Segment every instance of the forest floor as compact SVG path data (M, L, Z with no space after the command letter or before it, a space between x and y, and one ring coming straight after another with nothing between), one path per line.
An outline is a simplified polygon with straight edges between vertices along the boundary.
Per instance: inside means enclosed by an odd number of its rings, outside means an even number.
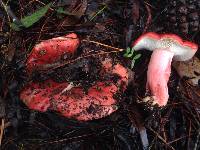
M196 150L200 148L200 88L191 86L185 79L181 79L173 67L168 86L170 98L166 106L162 108L156 108L152 109L142 103L138 103L145 93L146 72L151 53L146 51L141 51L141 57L135 61L134 68L131 68L131 59L125 58L124 54L127 48L132 46L130 44L142 34L148 32L166 33L171 31L165 27L164 17L167 6L164 0L155 2L134 0L30 0L2 0L0 10L0 111L1 122L0 137L1 149L11 149L28 150L45 149L52 150L56 149L71 150L119 150L162 149L166 150L185 149L192 149ZM91 50L97 52L93 57L106 57L106 53L116 57L125 67L130 69L133 75L131 83L123 94L119 102L119 109L110 115L103 118L84 122L64 117L53 111L41 112L28 109L19 98L19 93L27 81L27 73L25 67L26 60L35 44L51 38L65 35L72 32L77 34L80 40L80 47L77 49L83 51ZM58 68L40 73L28 79L35 81L43 81L50 78L56 81L61 82L66 80L67 73L66 64ZM199 31L196 35L190 36L179 34L184 39L188 39L200 45ZM84 67L85 60L90 58L85 57L86 59L74 61L72 65ZM91 76L98 76L94 70ZM104 53L97 54L101 50L105 50ZM195 56L200 58L199 51ZM77 69L73 72L77 74Z

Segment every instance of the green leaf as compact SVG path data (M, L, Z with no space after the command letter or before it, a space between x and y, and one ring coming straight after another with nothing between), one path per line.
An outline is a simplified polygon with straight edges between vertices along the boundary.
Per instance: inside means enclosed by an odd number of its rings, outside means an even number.
M131 53L126 56L128 58L129 58L133 56L133 53Z
M127 57L128 56L131 50L129 46L126 50L125 54L122 56Z
M16 31L20 31L23 26L23 25L20 24L20 25L16 23L11 23L10 25L12 29Z
M22 24L27 28L31 26L42 18L46 13L50 7L52 3L50 3L48 4L42 8L36 11L36 12L29 16L27 16L21 20Z
M126 57L126 59L128 54L125 53L123 56L124 57Z
M140 58L141 56L141 54L138 54L134 56L133 59L136 60Z
M131 50L129 46L126 50L126 53L130 53Z
M45 6L41 8L29 16L27 16L23 18L20 20L21 24L20 25L15 23L16 22L11 23L11 28L12 28L17 31L21 30L21 26L25 27L26 28L27 28L31 26L35 23L39 21L46 13L52 4L53 3L50 3Z
M132 48L131 51L127 56L129 58L133 56L135 50Z
M133 59L131 63L131 68L132 70L135 64L135 60Z
M134 53L135 51L135 50L132 46L131 52Z

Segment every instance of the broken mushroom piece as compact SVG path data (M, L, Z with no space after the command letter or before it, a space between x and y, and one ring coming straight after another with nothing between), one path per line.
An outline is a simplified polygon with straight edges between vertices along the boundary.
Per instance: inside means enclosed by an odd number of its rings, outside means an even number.
M171 71L171 66L172 58L176 61L186 61L192 58L196 52L198 48L198 46L194 43L187 41L183 41L179 36L172 34L159 34L151 32L145 34L141 36L133 43L133 47L136 51L140 50L145 49L153 51L148 67L146 89L150 92L151 96L148 96L143 99L146 102L152 102L153 105L157 104L159 106L165 106L167 103L169 96L168 91L168 87L167 85Z
M125 89L128 83L128 70L119 63L114 64L113 59L107 56L106 58L101 57L100 62L100 72L99 77L101 78L96 81L86 90L84 85L73 86L70 81L61 83L56 82L50 79L43 82L31 82L26 85L20 92L20 99L31 109L36 110L42 112L49 110L53 110L66 117L85 121L89 120L98 119L109 115L113 112L117 110L117 100ZM72 54L74 54L76 50L79 45L79 41L76 34L72 33L62 37L53 38L42 42L36 45L29 56L26 64L28 73L31 73L35 71L39 71L45 69L51 68L51 66L57 64L64 54L67 58Z
M98 119L106 116L117 110L116 102L114 98L113 99L113 94L117 92L117 88L111 81L109 86L105 84L107 83L99 82L93 86L89 88L87 94L84 91L82 87L74 87L69 90L62 92L70 85L66 82L62 83L58 83L51 80L48 80L42 83L31 83L25 87L20 94L20 97L27 106L31 109L43 112L47 111L48 109L55 111L68 118L73 118L78 120L82 120L86 121L87 120Z
M55 38L47 40L46 40L36 45L32 50L27 60L26 66L27 68L28 73L32 73L33 71L46 70L51 68L52 67L53 67L63 59L61 58L69 57L69 56L74 54L79 45L79 40L76 34L74 33L73 33L60 37Z
M112 65L109 60L108 62L102 62L102 71L105 73L102 75L111 74L118 76L117 80L96 81L95 84L89 87L87 91L84 90L84 87L81 86L68 88L70 84L68 82L58 83L52 80L48 80L44 82L38 83L31 82L26 86L24 88L20 93L20 99L31 109L43 112L49 110L47 109L55 111L68 118L72 118L78 120L86 121L88 120L99 119L103 117L107 116L117 110L117 101L116 96L120 96L123 91L125 90L128 83L128 72L121 64Z
M55 111L67 118L71 118L84 121L90 120L97 119L107 116L117 110L117 100L120 99L121 95L126 88L128 83L128 70L119 63L114 61L110 56L103 57L97 58L99 63L97 67L99 78L95 79L90 83L89 87L84 85L84 83L80 81L80 86L79 84L79 80L74 81L79 85L77 86L72 85L72 81L67 81L60 83L56 82L51 79L41 82L35 82L33 81L24 86L24 87L20 92L20 99L26 104L28 108L42 112L49 110ZM35 46L29 56L26 64L27 68L26 68L29 73L42 70L51 68L52 65L56 65L58 62L62 63L61 60L64 54L67 56L71 54L74 54L79 44L79 41L76 34L73 33L68 35L47 40L42 42ZM74 64L73 63L68 65L68 66L73 68Z

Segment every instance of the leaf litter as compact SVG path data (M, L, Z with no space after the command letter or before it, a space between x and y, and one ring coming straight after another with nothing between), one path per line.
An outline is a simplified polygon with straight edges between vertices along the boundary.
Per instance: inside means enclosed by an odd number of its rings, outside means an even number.
M169 84L169 88L170 100L167 106L161 109L149 109L145 104L139 103L141 98L144 95L147 65L150 57L150 53L141 52L142 56L135 62L132 69L134 76L132 83L119 100L119 109L112 114L104 118L87 122L83 122L63 117L56 113L50 110L48 112L42 113L30 110L19 100L19 92L22 87L30 81L43 81L51 78L59 83L68 80L69 69L68 64L74 64L77 68L80 66L87 70L88 54L93 58L106 56L112 51L112 56L116 62L120 60L120 62L129 69L133 60L122 57L124 53L112 48L126 49L131 43L134 40L145 31L165 32L161 20L160 14L167 6L163 5L163 1L157 0L159 3L144 2L136 0L114 1L104 1L103 5L100 1L94 1L86 0L80 1L72 0L68 3L62 0L54 1L45 0L35 1L30 1L22 0L18 1L10 0L9 2L3 1L13 12L20 22L25 19L25 26L17 32L9 28L9 20L12 16L6 13L4 8L0 7L0 17L2 29L1 38L0 67L1 75L0 73L1 135L1 149L81 149L85 150L100 149L171 149L199 149L200 145L199 143L200 129L199 87L194 87L185 79L178 76L177 72L173 69ZM82 41L79 50L85 54L75 61L48 71L39 72L30 77L28 77L25 71L25 61L34 45L41 41L66 34L72 32L76 32ZM97 77L94 65L93 70L92 78ZM196 56L199 60L200 56L198 52ZM78 70L73 75L77 76ZM50 2L52 10L48 11L50 7ZM84 80L84 74L80 74ZM1 49L5 46L10 48ZM94 18L91 20L91 13ZM199 45L198 37L196 41ZM64 15L58 17L59 14ZM6 36L8 32L10 36Z

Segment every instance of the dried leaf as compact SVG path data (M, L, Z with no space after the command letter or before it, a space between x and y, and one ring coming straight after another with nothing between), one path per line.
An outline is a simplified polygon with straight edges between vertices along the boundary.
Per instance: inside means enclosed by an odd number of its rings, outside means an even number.
M60 28L60 26L67 26L76 24L79 20L84 14L87 8L87 0L82 0L81 3L75 0L72 0L71 5L70 7L66 8L63 7L63 11L61 7L59 10L56 11L63 14L68 15L61 23L62 24L58 25L58 28Z
M56 13L65 14L63 15L68 15L75 16L76 14L71 13L68 11L64 10L64 8L63 7L59 7L56 11L58 12Z
M1 118L5 116L5 103L2 97L0 97L0 116Z
M193 57L191 60L183 62L173 62L173 66L176 70L178 74L179 74L181 78L185 77L187 79L187 83L188 82L194 86L200 86L198 85L200 81L200 59L196 57Z
M139 1L138 0L134 0L132 6L132 15L133 23L136 24L140 16L139 10L140 6Z
M75 9L76 15L76 17L81 18L79 17L83 16L87 8L87 0L82 0L82 3L78 5ZM74 12L75 11L71 12L74 13ZM76 11L77 10L79 11Z

